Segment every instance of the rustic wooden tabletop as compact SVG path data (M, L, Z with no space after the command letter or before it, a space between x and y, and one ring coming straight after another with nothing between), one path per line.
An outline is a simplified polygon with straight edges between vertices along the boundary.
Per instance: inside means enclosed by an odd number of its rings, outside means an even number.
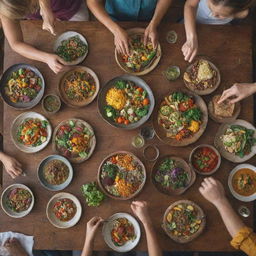
M27 176L18 178L14 181L5 172L3 179L3 188L13 183L23 183L31 188L36 198L34 209L29 215L21 219L12 219L0 211L0 232L12 230L35 236L35 249L81 249L84 241L86 223L91 217L96 215L105 218L117 212L126 212L131 213L130 205L131 201L116 201L108 198L99 208L88 208L80 190L82 184L96 180L98 167L105 156L112 152L119 150L133 151L146 165L148 178L145 187L136 199L149 201L150 211L159 239L164 250L169 251L233 251L229 243L230 237L226 230L216 209L199 194L198 189L203 177L198 176L194 185L184 195L172 197L164 195L158 192L150 181L150 175L152 164L143 159L142 150L135 150L131 144L131 139L139 130L125 131L112 128L99 116L96 100L86 108L72 109L63 104L61 111L53 116L47 116L53 128L64 119L78 117L87 121L93 126L97 139L96 149L92 157L87 161L78 165L74 165L74 178L71 184L65 191L72 193L80 199L83 209L82 218L76 226L67 230L61 230L52 226L47 219L45 212L47 203L54 193L48 191L41 186L37 178L37 166L42 159L53 153L51 142L43 151L33 154L26 154L19 151L14 145L11 139L10 133L12 121L21 112L4 105L4 150L13 155L22 163ZM236 82L250 82L252 78L252 32L249 26L205 26L198 26L200 50L199 54L207 56L220 69L222 80L221 85L217 92L221 93L223 89L229 87ZM89 44L89 53L83 64L95 71L99 78L101 86L114 77L124 73L115 63L113 37L107 29L97 22L57 22L57 34L70 30L78 31L85 36ZM159 64L155 70L142 77L152 89L157 102L174 89L184 88L184 84L181 78L174 82L168 82L161 73L170 65L178 65L183 73L188 64L184 60L180 49L185 40L184 26L180 24L163 24L159 29L159 36L163 54ZM170 240L165 234L161 227L163 214L170 204L181 199L189 199L199 204L207 214L207 225L203 234L195 240L185 245L178 244ZM15 63L28 63L37 66L44 76L46 83L46 93L54 92L58 93L57 89L61 74L55 75L45 64L27 59L13 52L7 43L5 47L4 70ZM25 41L51 53L55 37L41 29L41 22L23 21L22 26ZM207 128L202 137L194 144L183 148L174 148L164 144L156 138L146 143L154 143L159 147L161 155L167 154L180 155L187 161L190 152L195 146L204 143L213 144L214 137L219 125L209 119ZM222 159L221 167L214 176L222 181L225 186L228 197L236 210L241 205L246 205L253 211L253 203L242 203L233 198L227 187L227 177L235 164ZM250 97L242 102L242 110L239 118L253 122L253 99ZM170 30L175 30L179 36L176 44L168 44L166 40L166 33ZM101 232L98 233L95 243L95 250L109 250L104 242ZM136 250L148 250L144 232ZM142 23L124 23L121 25L127 28L146 26ZM243 221L252 227L253 219L253 214ZM44 114L40 104L31 110ZM207 103L211 97L203 97ZM250 161L250 163L256 164L256 159ZM146 125L150 124L150 119Z

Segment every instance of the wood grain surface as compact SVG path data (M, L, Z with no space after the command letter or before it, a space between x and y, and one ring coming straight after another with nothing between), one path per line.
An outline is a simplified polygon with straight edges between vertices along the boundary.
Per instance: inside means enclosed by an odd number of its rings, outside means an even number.
M13 155L22 163L27 176L18 178L14 181L5 173L3 179L3 188L13 183L23 183L31 188L34 193L36 199L34 208L30 214L24 218L15 220L7 216L0 209L0 232L12 230L35 236L35 249L81 249L84 241L86 222L95 215L106 218L117 212L126 212L131 213L130 205L131 201L116 201L108 198L99 208L88 208L80 191L81 184L96 180L98 167L106 155L118 150L124 150L133 152L144 162L149 178L153 163L148 162L143 159L142 150L135 150L131 144L132 137L137 134L139 130L131 131L124 131L113 128L101 119L97 109L96 99L92 104L80 109L73 109L63 104L61 111L53 116L47 116L54 128L63 120L74 117L82 118L92 125L96 133L97 143L93 156L87 161L78 165L74 165L74 178L72 183L65 191L74 194L80 199L83 209L82 218L76 226L67 230L61 230L54 227L50 224L46 217L45 211L47 203L54 193L46 190L40 185L37 176L37 166L42 159L52 153L51 143L42 151L35 154L26 154L17 150L11 140L10 133L12 121L21 112L4 105L4 150ZM198 189L203 177L198 175L195 184L182 195L173 197L161 194L151 183L148 177L145 187L136 199L148 201L153 222L163 249L167 251L233 251L232 247L229 245L230 237L224 226L216 209L199 194ZM251 27L243 26L209 26L205 25L198 28L200 50L199 54L207 56L220 69L222 80L217 92L221 93L223 89L229 87L236 82L250 82L252 78L252 38ZM58 34L69 30L73 30L83 34L89 42L89 53L83 64L95 71L99 78L101 86L114 77L124 73L115 62L114 53L113 36L107 29L97 22L57 22L56 27ZM162 24L159 29L159 36L163 54L158 67L150 73L142 77L152 89L157 102L173 90L185 87L181 77L176 82L168 82L161 73L170 65L178 65L183 73L188 65L183 58L181 48L185 40L184 26L180 24ZM162 218L167 207L174 202L183 199L191 200L200 205L207 215L206 229L200 237L185 245L178 244L169 239L161 228ZM30 60L18 55L11 50L7 43L5 47L4 70L15 63L28 63L37 66L42 73L46 81L46 94L57 92L58 83L62 74L55 75L46 64ZM191 150L197 145L204 143L213 144L214 136L220 124L209 120L205 133L195 144L182 148L176 148L166 145L155 138L146 144L153 143L159 147L161 155L171 154L182 157L187 161ZM22 26L25 41L51 53L55 37L41 29L41 22L23 21ZM213 175L224 183L228 197L236 211L240 205L246 205L252 210L253 203L242 203L233 198L227 187L227 178L229 173L236 165L222 159L221 168ZM242 109L239 117L253 123L253 99L250 97L242 102ZM178 40L176 44L168 44L166 40L166 33L170 30L175 30L178 34ZM95 250L108 250L99 231L95 243ZM136 250L147 250L144 229L141 240ZM145 27L145 23L121 23L125 28L140 27ZM249 218L245 219L245 223L252 227L253 219L253 214ZM40 104L31 110L44 114ZM211 96L203 97L207 104ZM248 162L256 164L255 158ZM150 119L146 125L150 125Z

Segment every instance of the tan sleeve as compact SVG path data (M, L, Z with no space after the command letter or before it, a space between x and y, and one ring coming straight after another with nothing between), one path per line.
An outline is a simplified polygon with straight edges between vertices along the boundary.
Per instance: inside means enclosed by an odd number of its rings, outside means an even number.
M244 251L247 255L252 256L256 256L256 235L253 231L253 230L247 227L243 227L236 235L232 240L231 243L232 246L237 249L240 250Z

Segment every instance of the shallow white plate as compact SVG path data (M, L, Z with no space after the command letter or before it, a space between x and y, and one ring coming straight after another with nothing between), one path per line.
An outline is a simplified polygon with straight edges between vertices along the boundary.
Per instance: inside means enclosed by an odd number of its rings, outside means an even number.
M68 65L76 65L80 63L85 59L87 55L89 50L88 45L88 43L84 36L79 33L78 33L74 31L67 31L59 36L56 40L53 47L53 51L56 52L58 47L60 46L62 41L65 40L69 39L71 37L76 36L78 35L81 41L82 41L87 45L87 49L86 54L71 62L67 62Z
M52 132L52 129L49 121L42 115L38 113L34 112L25 112L16 117L17 118L13 121L11 129L11 134L12 140L15 146L20 150L26 153L34 153L39 151L45 148L50 141ZM37 118L41 120L45 120L48 122L47 131L48 135L46 141L40 145L35 147L30 146L26 146L18 142L17 138L17 134L18 128L26 118Z
M73 195L69 193L65 193L64 192L56 194L49 200L49 201L47 205L46 212L47 217L51 224L58 228L59 228L63 229L72 227L76 225L80 219L81 217L82 212L82 208L79 200ZM63 198L67 198L73 201L75 204L77 208L77 211L74 217L70 220L65 222L58 219L56 217L53 211L53 207L56 201L57 201L60 199L65 199Z
M117 213L113 215L104 223L104 225L102 231L104 239L106 243L109 247L115 251L120 252L126 252L130 251L134 248L136 247L140 240L141 234L141 232L140 227L138 222L135 218L130 215L126 213ZM118 219L119 218L126 218L133 224L135 232L136 238L134 241L129 241L124 245L119 247L119 246L114 245L113 241L112 243L111 232L113 228L114 220Z
M1 196L1 206L4 212L11 217L16 218L21 218L29 214L31 211L34 205L34 196L31 190L26 186L22 184L13 184L9 186L3 191L3 192ZM25 189L29 191L32 197L32 200L29 208L25 211L23 211L19 213L13 211L6 205L7 197L11 190L16 189L16 188L20 188Z
M233 177L238 170L245 168L253 170L255 173L256 171L256 167L252 165L248 164L241 164L239 165L238 165L233 169L229 175L228 181L228 185L231 192L234 197L239 200L244 202L248 202L256 200L256 193L250 196L243 196L239 194L233 189L232 182Z

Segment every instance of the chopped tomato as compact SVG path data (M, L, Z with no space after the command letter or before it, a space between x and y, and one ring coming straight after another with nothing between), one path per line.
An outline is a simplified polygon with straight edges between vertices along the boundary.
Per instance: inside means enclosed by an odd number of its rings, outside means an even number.
M129 120L125 120L124 123L126 125L128 125L130 123Z
M143 104L144 106L149 104L149 100L150 99L146 98L143 100Z

